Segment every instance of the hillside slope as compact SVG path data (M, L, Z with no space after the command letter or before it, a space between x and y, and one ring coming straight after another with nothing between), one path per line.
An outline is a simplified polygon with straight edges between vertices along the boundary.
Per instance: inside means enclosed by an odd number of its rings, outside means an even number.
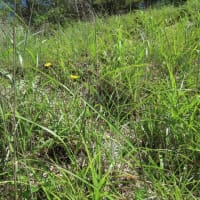
M138 200L149 199L199 199L200 175L199 167L200 119L200 2L196 0L191 0L179 7L168 6L144 11L137 11L126 15L97 19L93 22L79 22L68 24L65 28L58 26L54 29L46 23L37 33L29 30L20 25L1 24L0 33L0 164L0 199L82 199L134 199Z

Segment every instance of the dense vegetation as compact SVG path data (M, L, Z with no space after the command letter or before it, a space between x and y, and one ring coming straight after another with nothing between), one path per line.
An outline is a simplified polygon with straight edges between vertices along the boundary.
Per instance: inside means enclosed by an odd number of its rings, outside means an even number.
M150 199L183 200L200 198L200 122L200 0L189 0L185 4L178 7L169 6L150 8L144 11L140 10L121 16L116 15L105 18L99 18L95 17L93 21L83 22L79 21L71 22L63 26L59 24L52 26L46 23L37 29L31 29L24 23L22 18L11 18L9 22L2 19L0 26L0 146L0 199L40 199L75 200L92 199L96 200L103 199L133 199L137 200Z
M70 19L93 20L95 16L101 16L107 14L111 15L116 14L129 12L135 9L144 9L155 4L155 3L164 4L170 3L174 5L179 5L187 0L69 0L10 0L2 1L2 5L3 3L5 11L10 11L11 7L17 13L17 15L24 19L25 22L32 25L37 26L41 25L43 23L48 22L55 23L59 23L63 25L63 23L66 19ZM10 7L7 7L8 4ZM10 14L10 12L7 13Z

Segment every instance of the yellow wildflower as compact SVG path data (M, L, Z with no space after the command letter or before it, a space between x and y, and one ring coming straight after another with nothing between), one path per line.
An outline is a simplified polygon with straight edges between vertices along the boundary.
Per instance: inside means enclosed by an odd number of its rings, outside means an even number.
M78 75L70 75L70 79L76 80L80 78L79 77Z
M54 66L51 64L53 63L48 62L43 65L43 66L47 68Z

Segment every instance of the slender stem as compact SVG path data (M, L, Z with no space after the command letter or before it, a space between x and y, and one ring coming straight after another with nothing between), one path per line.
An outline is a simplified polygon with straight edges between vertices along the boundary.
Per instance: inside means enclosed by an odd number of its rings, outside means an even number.
M15 200L19 199L18 198L17 183L17 164L18 166L17 159L17 130L16 113L16 89L15 85L16 79L16 30L15 23L13 23L12 37L13 53L13 68L12 72L13 78L13 120L12 131L13 135L14 147L13 170L14 187L15 195ZM16 0L15 1L15 13L16 11Z

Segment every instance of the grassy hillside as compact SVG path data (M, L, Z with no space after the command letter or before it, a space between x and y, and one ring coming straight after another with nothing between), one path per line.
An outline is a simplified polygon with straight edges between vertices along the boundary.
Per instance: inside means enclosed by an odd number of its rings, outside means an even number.
M47 24L38 31L34 32L20 25L1 23L0 32L0 164L0 199L50 199L64 200L103 199L118 200L170 199L174 200L193 199L199 199L200 177L200 122L200 2L196 0L190 0L180 7L166 7L136 12L121 16L115 16L105 19L97 19L93 22L80 22L69 24L64 28L58 26L55 31Z

